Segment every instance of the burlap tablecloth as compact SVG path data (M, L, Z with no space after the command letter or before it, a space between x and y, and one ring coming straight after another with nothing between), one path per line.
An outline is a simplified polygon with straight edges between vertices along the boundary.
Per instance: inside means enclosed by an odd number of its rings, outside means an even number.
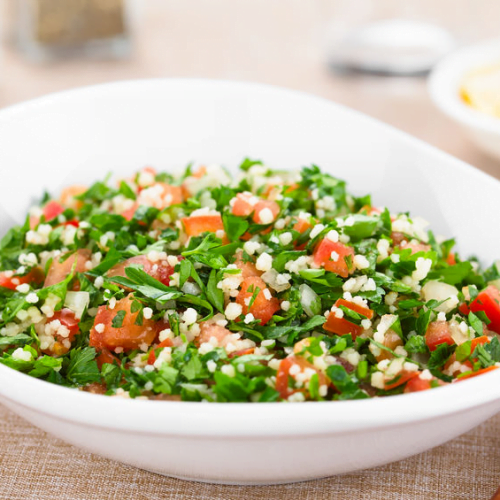
M296 500L346 499L367 500L489 500L500 483L500 414L472 431L438 448L400 462L373 469L325 479L287 485L256 487L245 487L214 485L177 480L133 468L84 452L57 439L34 427L0 406L0 500L145 500L168 499L217 500L277 499Z

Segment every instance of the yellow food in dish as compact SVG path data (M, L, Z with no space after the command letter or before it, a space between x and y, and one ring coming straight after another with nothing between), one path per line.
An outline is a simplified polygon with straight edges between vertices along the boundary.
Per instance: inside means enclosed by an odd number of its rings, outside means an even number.
M468 73L463 80L460 90L460 95L464 102L473 108L483 113L500 118L500 62L499 64L482 67L473 71Z

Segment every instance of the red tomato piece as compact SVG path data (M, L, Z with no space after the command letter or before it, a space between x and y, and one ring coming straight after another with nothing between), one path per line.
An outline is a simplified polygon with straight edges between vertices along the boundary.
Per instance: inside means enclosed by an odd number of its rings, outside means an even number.
M471 340L471 353L473 353L475 349L478 345L484 345L490 342L490 338L485 335L482 336L478 337L477 337Z
M392 379L385 383L385 390L391 390L401 385L418 376L420 372L413 372L403 371Z
M90 332L90 346L94 347L98 350L106 349L113 350L120 347L127 351L139 348L142 344L151 345L156 337L158 329L158 325L152 320L143 318L142 325L135 324L139 312L131 313L131 307L133 300L130 295L116 302L114 309L110 309L106 306L100 306L94 321L94 325ZM120 311L125 311L125 315L121 327L115 328L112 326L112 322L116 315ZM101 325L96 329L97 325Z
M64 226L68 226L79 227L79 221L75 219L69 221L67 221L62 224Z
M232 206L232 211L233 215L242 217L246 217L250 215L254 211L254 207L255 203L252 204L252 201L256 201L257 197L250 193L238 193L234 202Z
M293 357L289 357L282 360L279 367L276 377L276 390L279 392L282 399L286 399L292 394L297 391L289 387L289 373L292 366L294 365L297 358Z
M425 340L428 347L430 351L436 350L438 346L444 343L451 345L456 344L451 335L451 331L447 322L445 321L434 321L429 324L427 330L425 334Z
M409 243L409 241L405 234L400 232L391 232L391 238L395 247L398 247L404 250L405 249L410 248L412 254L419 252L427 252L431 250L431 246L421 242L413 243Z
M322 265L327 270L345 278L354 270L352 263L352 259L354 258L354 249L339 242L333 242L327 238L324 238L316 247L313 253L315 265ZM331 259L332 252L336 252L338 256L337 260L335 261ZM351 257L351 262L350 266L346 261L346 257Z
M262 271L258 271L254 263L250 262L244 262L241 258L241 253L238 259L234 263L241 271L240 276L244 278L252 277L256 276L260 277L262 275Z
M461 303L458 308L460 313L466 316L468 315L470 311L469 306L465 303Z
M195 342L198 346L204 343L210 342L210 339L214 336L217 341L219 346L224 347L232 340L231 332L227 329L215 323L211 322L202 322L200 325L200 335L195 338Z
M307 367L313 370L318 374L319 380L319 385L329 385L328 379L323 372L319 371L316 367L300 356L289 356L281 361L276 377L276 390L279 392L282 399L286 399L293 394L297 392L305 392L307 396L307 388L301 389L295 389L289 386L289 378L294 378L290 373L290 369L295 365L299 365L300 371L304 371Z
M55 320L59 320L61 324L65 326L71 332L68 338L71 342L74 337L79 331L79 324L80 320L76 318L74 312L68 308L64 308L55 312L54 315L48 320L51 322Z
M350 333L354 339L361 334L363 330L361 326L354 324L343 317L341 318L336 317L334 313L330 313L326 322L323 327L326 330L339 335L344 335ZM370 309L348 301L343 299L338 299L335 304L336 307L343 306L348 308L364 316L370 320L373 316L373 311Z
M49 269L44 283L44 287L47 287L63 281L71 272L74 264L76 261L75 273L82 273L86 271L86 264L90 259L91 255L91 251L87 249L80 249L62 262L60 262L60 258L54 258Z
M181 187L172 185L162 182L157 182L152 185L140 190L141 192L138 197L138 205L149 205L161 210L170 206L182 203L184 198ZM153 190L154 196L150 197Z
M451 266L456 264L456 260L455 253L451 252L450 252L447 257L446 262Z
M301 218L299 218L293 227L293 230L300 232L298 233L303 233L309 229L312 228L312 224L309 222Z
M228 355L229 358L232 358L247 355L253 354L255 349L253 348L248 348L239 351L233 352Z
M364 205L359 211L361 213L365 212L368 215L381 214L381 210L379 208L368 205Z
M61 204L65 207L73 208L78 210L83 206L83 202L79 201L74 197L82 194L88 190L87 186L78 185L74 185L63 189L59 200Z
M267 224L270 222L263 222L261 219L261 211L267 208L272 212L273 218L272 222L274 222L280 211L280 207L275 201L267 200L260 200L254 207L253 221L258 224Z
M224 228L221 215L217 214L218 215L202 215L198 216L186 217L181 219L185 229L187 236L197 236L201 234L206 232L210 232L214 233L219 230L223 230Z
M418 376L414 377L408 381L405 388L403 392L406 393L418 392L431 389L432 388L431 383L432 379L430 380L426 380L422 379Z
M431 389L436 385L442 386L447 385L447 383L434 377L430 380L426 380L422 379L418 376L419 377L414 377L410 379L407 383L405 388L403 392L408 393L417 392Z
M255 276L246 278L242 283L240 291L235 301L242 306L244 316L250 312L255 318L260 320L261 325L265 325L280 308L280 302L276 297L266 298L266 294L270 293L264 281L258 277ZM260 289L251 306L249 307L245 302L251 299L257 287Z
M475 372L466 372L459 378L455 379L454 382L457 382L470 378L498 369L498 367L496 366L490 366L479 370Z
M156 349L158 349L166 347L172 347L173 343L171 339L165 339L165 340L161 342L158 346L154 347L149 353L147 363L151 365L155 363L156 359Z
M24 284L37 283L35 284L41 283L44 279L44 273L40 268L36 267L32 269L31 268L30 272L23 276L19 276L14 274L8 271L0 272L0 287L8 288L14 291L18 285Z
M142 266L144 271L151 276L164 284L168 286L170 281L170 276L174 273L174 268L167 263L161 262L153 263L148 259L146 255L138 255L117 264L110 269L107 273L108 278L117 276L126 277L125 268L134 264Z
M137 209L139 208L139 204L136 202L128 209L121 213L121 214L127 221L131 221Z
M64 212L64 209L60 203L54 200L50 200L43 208L43 215L45 216L45 220L48 221L52 220Z
M500 334L500 293L498 289L490 285L486 289L479 293L477 298L472 301L469 306L470 310L473 312L483 311L491 322L488 325L488 329Z
M420 252L427 252L431 250L431 248L429 245L422 243L408 243L407 245L400 247L403 249L407 249L407 248L411 249L411 253L414 254Z
M490 342L489 338L484 335L483 336L475 338L471 340L471 355L474 351L478 345L483 345ZM444 366L444 370L448 370L453 363L458 360L456 358L456 353L453 353L448 360ZM472 370L474 365L469 360L465 360L460 363L467 366ZM451 375L456 376L463 372L459 370L455 370ZM474 361L478 361L475 358Z
M106 363L108 364L112 364L116 361L118 365L120 362L118 358L111 353L108 349L104 348L100 351L100 353L96 358L97 363L100 370L102 369L102 365Z

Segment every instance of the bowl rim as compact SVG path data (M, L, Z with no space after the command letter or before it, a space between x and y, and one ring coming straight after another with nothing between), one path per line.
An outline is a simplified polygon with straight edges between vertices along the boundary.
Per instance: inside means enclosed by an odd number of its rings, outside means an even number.
M287 437L299 435L307 436L366 431L378 428L391 427L442 417L487 405L499 399L500 369L468 380L430 391L364 400L324 402L286 403L216 403L133 400L117 397L106 397L52 384L29 376L0 364L0 392L14 408L21 407L64 421L113 430L150 434L195 437ZM454 157L408 134L361 113L326 99L303 92L263 84L205 79L163 79L128 80L84 87L51 94L0 110L0 126L18 115L29 114L44 106L93 93L142 92L149 85L177 90L224 87L239 92L251 92L259 94L286 95L291 99L319 103L381 128L405 145L419 148L428 152L435 158L452 164L458 175L462 172L483 182L496 182L500 191L500 181ZM265 426L262 419L265 414Z
M427 88L434 105L446 115L455 120L471 128L480 130L488 133L500 135L500 118L490 116L467 105L459 96L459 86L465 75L469 72L492 63L500 65L500 38L485 41L458 49L442 59L433 69L428 77Z

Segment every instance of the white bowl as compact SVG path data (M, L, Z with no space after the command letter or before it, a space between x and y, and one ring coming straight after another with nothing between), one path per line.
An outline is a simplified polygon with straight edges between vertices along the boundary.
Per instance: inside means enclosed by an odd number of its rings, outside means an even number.
M259 85L197 80L156 80L118 83L65 92L0 111L0 201L5 212L0 217L3 226L21 217L31 198L47 188L103 176L110 170L123 172L148 164L171 169L195 160L235 166L245 155L266 160L270 165L293 169L312 162L349 181L356 193L373 192L376 205L386 203L395 210L408 209L429 219L438 233L458 236L460 250L467 255L475 251L488 262L498 256L500 234L490 229L500 226L500 183L479 171L415 139L353 111L321 99L299 93ZM35 425L72 444L122 462L170 476L221 483L256 484L298 481L338 474L398 460L434 447L471 429L500 410L500 370L443 388L382 399L322 403L210 404L186 402L135 401L89 394L43 382L0 365L0 393L4 404Z
M464 78L468 72L488 65L500 63L500 38L457 50L439 62L429 76L428 87L431 97L436 106L445 114L461 125L480 149L492 156L500 158L500 118L496 118L476 110L464 102L459 95L459 90Z

